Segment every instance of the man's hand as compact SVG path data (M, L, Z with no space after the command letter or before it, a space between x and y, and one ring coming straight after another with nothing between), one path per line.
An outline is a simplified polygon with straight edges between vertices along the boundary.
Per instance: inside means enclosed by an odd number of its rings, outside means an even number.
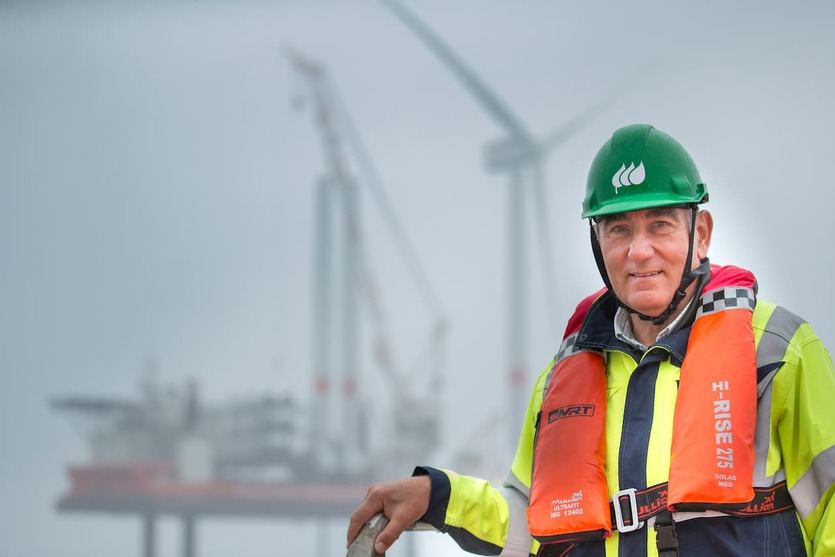
M371 485L363 503L356 508L351 517L347 534L348 546L352 543L366 523L376 514L381 512L389 519L389 523L377 537L374 546L375 552L382 554L397 540L402 532L426 513L430 497L430 478L425 475Z

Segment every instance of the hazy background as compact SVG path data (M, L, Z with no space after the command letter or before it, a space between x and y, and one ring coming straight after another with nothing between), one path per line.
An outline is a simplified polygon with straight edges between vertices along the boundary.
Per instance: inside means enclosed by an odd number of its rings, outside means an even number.
M503 134L452 76L415 37L376 1L287 1L275 2L5 2L0 5L0 463L0 557L138 555L139 530L130 518L56 514L53 503L66 490L65 465L86 461L86 444L67 422L47 408L48 397L64 394L133 395L147 359L156 360L159 380L177 382L198 378L207 401L261 392L292 392L307 398L311 383L312 191L323 165L310 113L294 110L290 99L304 89L280 50L287 43L327 64L451 321L443 402L449 448L468 443L476 424L505 405L506 178L483 170L482 146ZM829 346L835 345L832 240L835 60L835 5L830 2L530 2L412 0L407 4L451 44L533 131L543 135L602 97L618 100L552 155L547 166L551 236L557 252L560 322L581 296L597 288L600 282L587 246L587 226L579 217L585 174L595 151L618 126L647 121L677 137L693 155L709 188L716 223L712 260L750 267L759 277L761 298L777 301L806 318ZM399 355L408 362L418 352L430 320L367 197L363 201L366 236ZM309 556L310 523L208 521L200 529L201 556ZM530 366L545 365L560 342L547 328L538 271L533 270ZM163 522L159 556L178 555L178 524ZM344 524L333 523L334 555L340 555ZM374 372L367 370L365 397L376 397ZM450 551L442 541L430 554Z

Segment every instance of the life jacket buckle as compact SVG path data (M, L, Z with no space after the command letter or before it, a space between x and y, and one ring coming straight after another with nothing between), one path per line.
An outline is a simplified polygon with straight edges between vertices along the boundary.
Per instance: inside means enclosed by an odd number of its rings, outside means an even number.
M635 488L627 488L617 492L612 496L612 500L617 528L618 532L623 533L631 532L640 529L645 524L639 518Z

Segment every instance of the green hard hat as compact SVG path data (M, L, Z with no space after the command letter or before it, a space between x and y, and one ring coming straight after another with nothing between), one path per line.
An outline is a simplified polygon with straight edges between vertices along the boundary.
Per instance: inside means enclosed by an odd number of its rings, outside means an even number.
M690 156L676 140L652 126L644 124L633 124L617 130L598 152L589 171L583 208L582 219L630 211L670 205L696 204L708 201L708 193Z

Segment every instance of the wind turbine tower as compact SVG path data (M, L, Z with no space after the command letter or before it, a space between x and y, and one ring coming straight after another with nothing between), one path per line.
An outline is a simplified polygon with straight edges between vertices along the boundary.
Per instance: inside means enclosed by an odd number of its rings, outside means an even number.
M512 426L508 428L511 447L515 447L518 431L516 427L523 414L530 386L527 357L530 324L528 289L530 261L525 236L525 223L532 208L543 280L549 325L556 345L559 340L555 314L556 306L556 278L548 215L544 173L544 164L555 147L569 138L581 128L602 105L596 105L571 119L565 124L543 138L539 138L532 134L502 100L458 56L440 37L397 0L381 0L438 57L474 97L490 118L505 132L504 136L487 144L484 151L485 165L489 171L509 175L508 197L507 290L507 317L506 321L507 349L506 371L510 395L509 408Z

